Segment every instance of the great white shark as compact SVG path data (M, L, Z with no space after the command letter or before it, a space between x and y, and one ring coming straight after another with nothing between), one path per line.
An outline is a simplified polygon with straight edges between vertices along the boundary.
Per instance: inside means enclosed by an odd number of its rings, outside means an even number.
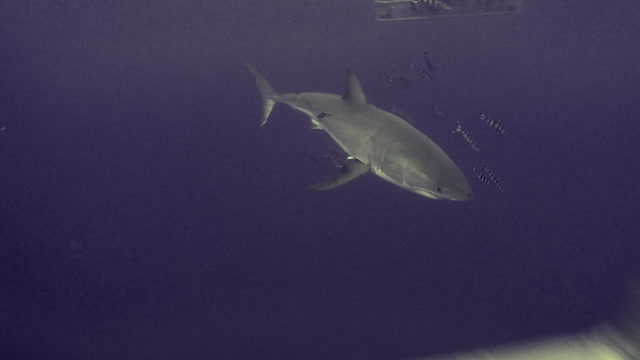
M284 103L305 114L310 118L312 128L324 130L348 156L346 163L342 170L322 183L310 186L316 190L325 190L334 188L370 172L397 186L432 199L445 199L458 201L471 199L472 193L464 174L439 146L428 137L400 117L380 109L368 103L359 80L351 70L347 70L347 87L345 95L311 92L281 94L274 91L266 79L252 65L246 65L253 76L262 98L263 108L263 116L261 126L265 124L275 104Z

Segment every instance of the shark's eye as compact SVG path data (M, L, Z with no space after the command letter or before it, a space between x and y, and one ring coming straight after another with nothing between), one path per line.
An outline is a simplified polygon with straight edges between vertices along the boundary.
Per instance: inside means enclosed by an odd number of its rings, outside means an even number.
M438 193L442 192L442 189L439 187L436 188L436 189Z

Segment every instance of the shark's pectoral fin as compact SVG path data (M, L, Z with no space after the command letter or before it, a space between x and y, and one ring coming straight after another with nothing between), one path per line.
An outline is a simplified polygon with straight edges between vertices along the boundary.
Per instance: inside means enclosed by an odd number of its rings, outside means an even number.
M370 167L359 160L350 156L344 165L340 168L338 172L321 183L310 185L310 189L319 191L332 189L348 182L368 172Z

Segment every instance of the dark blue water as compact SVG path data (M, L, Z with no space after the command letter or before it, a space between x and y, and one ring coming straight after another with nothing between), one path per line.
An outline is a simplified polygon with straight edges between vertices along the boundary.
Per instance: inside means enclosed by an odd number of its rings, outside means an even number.
M612 316L623 281L631 275L638 256L639 173L640 4L636 1L525 1L521 14L397 22L375 22L370 1L156 1L150 2L27 0L0 5L0 128L0 333L0 353L10 359L394 359L456 351L584 329ZM325 154L332 146L326 135L311 131L306 116L277 104L266 127L260 128L260 98L244 62L254 64L279 92L316 91L342 94L348 66L358 74L370 102L389 111L395 104L413 115L417 126L439 144L465 172L475 194L471 202L434 201L403 190L370 175L328 192L312 192L307 185L321 180L322 173L309 154ZM434 65L433 82L423 80L408 68L409 63L421 64L426 50ZM487 164L499 178L503 189L483 183L470 170ZM475 153L454 130L458 120L483 147ZM509 131L504 137L476 118L480 111L498 120ZM389 85L386 75L410 79L411 88ZM433 103L448 114L446 120L432 115Z

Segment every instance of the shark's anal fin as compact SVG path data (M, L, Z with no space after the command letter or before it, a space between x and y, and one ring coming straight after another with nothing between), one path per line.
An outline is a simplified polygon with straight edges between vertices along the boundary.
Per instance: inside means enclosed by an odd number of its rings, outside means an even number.
M337 173L331 176L321 183L315 184L309 186L312 190L316 190L320 191L332 189L341 185L345 184L354 179L368 172L370 167L359 160L350 156L344 165L339 170Z

